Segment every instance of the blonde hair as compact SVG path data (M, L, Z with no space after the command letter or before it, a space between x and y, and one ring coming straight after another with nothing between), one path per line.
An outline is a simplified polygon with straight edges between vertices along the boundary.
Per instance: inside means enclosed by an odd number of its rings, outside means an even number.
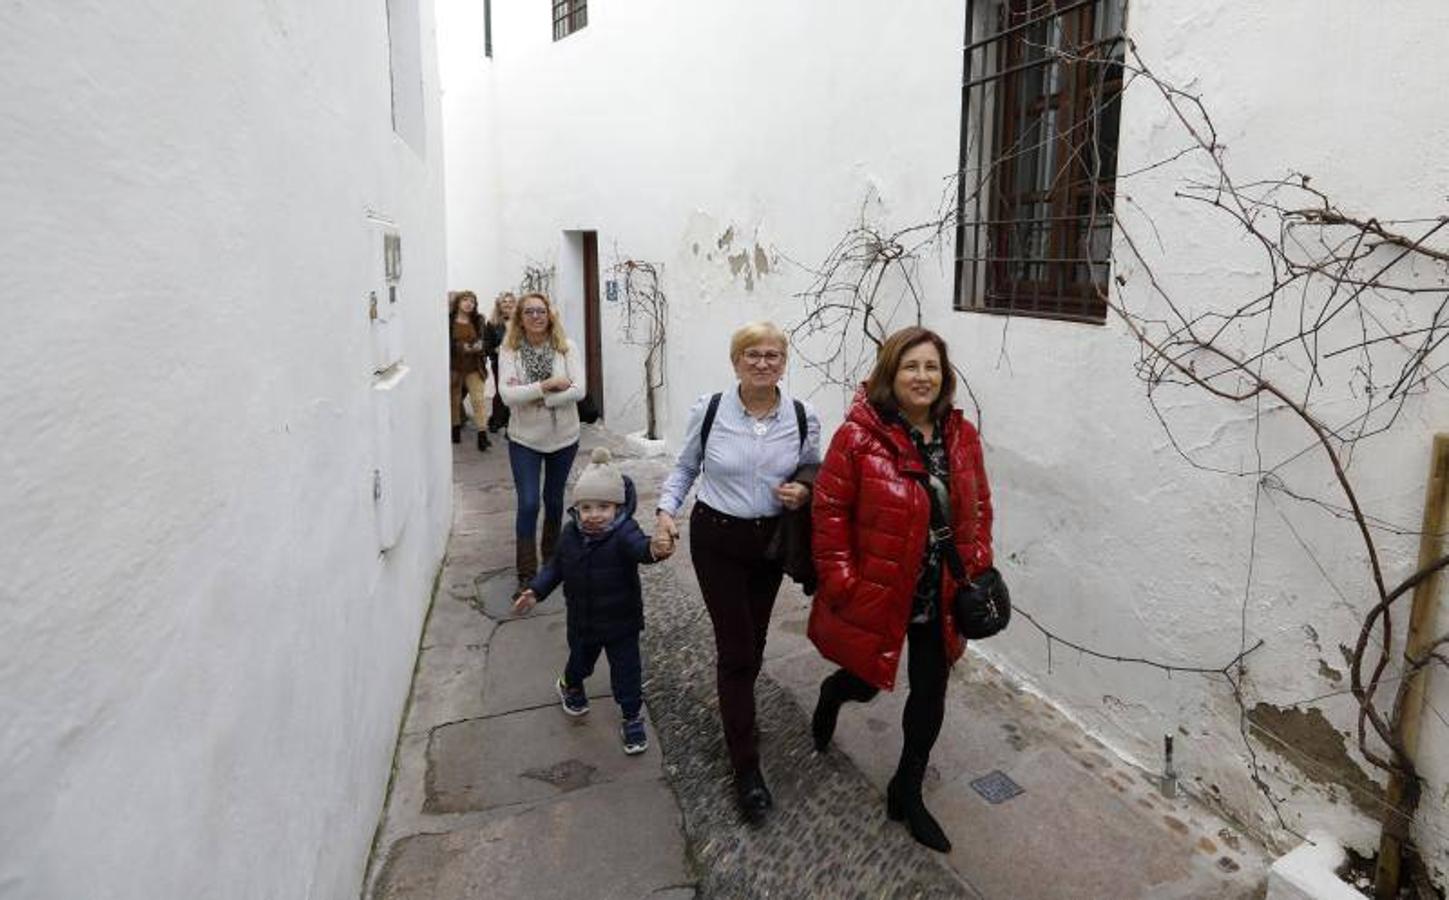
M505 300L510 298L514 298L516 308L516 299L512 293L506 291L499 294L495 299L493 306L492 313L488 320L495 325L507 325L502 309L502 305Z
M508 328L504 343L509 350L517 351L524 340L522 322L525 305L530 300L536 299L542 302L548 314L549 330L549 341L558 353L568 353L567 338L561 325L555 308L547 296L541 293L531 292L518 297Z
M747 348L760 343L773 342L778 344L783 352L788 356L788 339L784 332L771 321L757 321L744 324L733 333L730 343L730 358L732 363L736 363Z

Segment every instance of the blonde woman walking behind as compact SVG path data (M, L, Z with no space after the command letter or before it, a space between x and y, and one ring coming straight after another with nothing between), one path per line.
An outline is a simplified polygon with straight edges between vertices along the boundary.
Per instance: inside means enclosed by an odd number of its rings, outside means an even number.
M577 403L584 395L582 359L574 342L568 339L548 298L536 292L520 296L499 357L499 392L510 411L509 456L517 497L516 536L516 574L521 590L537 573L539 556L535 540L540 505L544 515L542 550L544 559L550 558L562 524L565 485L578 448L579 430Z

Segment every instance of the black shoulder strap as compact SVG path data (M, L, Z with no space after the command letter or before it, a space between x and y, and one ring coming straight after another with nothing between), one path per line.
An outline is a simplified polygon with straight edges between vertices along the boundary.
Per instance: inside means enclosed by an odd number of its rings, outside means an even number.
M929 476L917 477L928 497L930 505L931 540L941 544L942 555L953 577L959 584L966 585L969 580L964 562L955 543L954 533L946 513L929 483Z
M722 393L715 393L709 400L701 427L700 444L700 453L701 467L706 455L705 451L710 432L722 397Z
M710 398L701 427L700 443L701 465L706 455L707 442L723 394L717 393ZM803 402L797 399L793 403L797 426L799 448L802 448L807 436L807 416Z

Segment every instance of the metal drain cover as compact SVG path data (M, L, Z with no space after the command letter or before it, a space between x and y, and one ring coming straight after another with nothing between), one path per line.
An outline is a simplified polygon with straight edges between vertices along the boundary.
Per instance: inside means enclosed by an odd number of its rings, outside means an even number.
M991 804L1000 804L1024 792L1024 789L1003 772L997 770L970 782L971 787L981 796Z

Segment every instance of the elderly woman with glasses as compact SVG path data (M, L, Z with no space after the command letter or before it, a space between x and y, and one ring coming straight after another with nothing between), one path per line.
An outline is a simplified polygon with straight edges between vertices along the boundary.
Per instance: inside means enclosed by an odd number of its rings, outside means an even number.
M810 500L810 489L795 478L800 467L820 462L820 424L813 407L792 398L779 387L787 362L787 338L773 323L763 322L744 325L731 337L730 356L738 382L728 390L699 398L691 411L681 452L660 493L655 539L671 543L679 535L675 520L697 480L698 494L690 519L690 547L693 564L713 626L717 653L717 689L725 739L734 774L737 799L745 819L757 823L774 804L761 772L755 727L754 685L761 668L770 616L783 577L782 562L767 551L784 512L801 508Z
M578 448L580 427L576 404L584 395L582 358L574 342L568 339L547 296L529 292L518 299L499 357L499 392L510 409L509 458L517 495L516 536L516 573L520 590L534 577L538 568L539 548L534 544L542 492L543 525L541 547L544 560L550 558L562 524L565 484Z

